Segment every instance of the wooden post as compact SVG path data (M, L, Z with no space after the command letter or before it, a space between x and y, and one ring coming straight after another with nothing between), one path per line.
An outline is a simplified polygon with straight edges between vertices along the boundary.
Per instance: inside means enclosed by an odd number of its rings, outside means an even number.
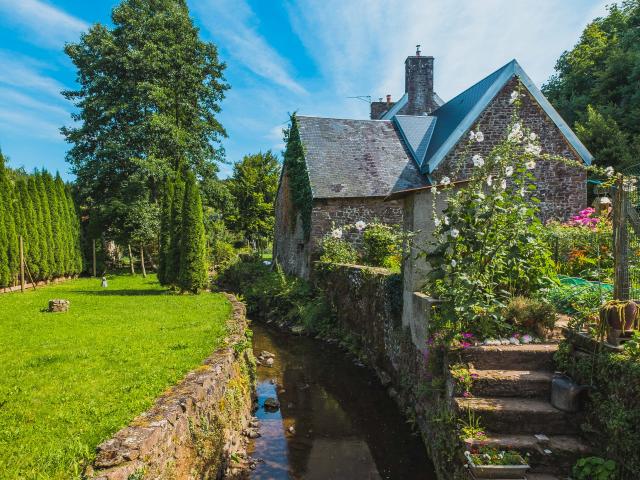
M622 178L618 179L614 188L613 221L614 247L614 299L621 300L628 300L630 295L629 274L628 268L629 264L629 244L627 222L627 200Z
M96 242L94 238L92 241L92 250L93 270L93 278L97 277L97 268L96 249Z
M25 275L24 252L24 248L23 237L24 236L20 235L19 240L19 244L20 266L20 276L21 288L21 292L24 292L25 288Z
M140 257L142 273L144 278L146 278L146 272L144 260L144 250L142 244L140 247Z
M128 244L128 248L129 254L130 263L131 275L135 275L135 271L133 257L131 246L132 245Z

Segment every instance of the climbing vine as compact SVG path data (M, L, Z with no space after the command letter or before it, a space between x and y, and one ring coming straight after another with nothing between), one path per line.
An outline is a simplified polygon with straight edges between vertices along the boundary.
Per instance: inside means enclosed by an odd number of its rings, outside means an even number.
M311 216L313 201L312 192L305 160L303 146L300 138L298 124L296 116L294 112L290 118L290 127L284 131L284 138L286 145L286 149L284 153L284 168L289 179L290 185L290 192L294 209L294 214L292 218L292 223L296 221L298 212L301 218L305 240L309 239L311 223Z

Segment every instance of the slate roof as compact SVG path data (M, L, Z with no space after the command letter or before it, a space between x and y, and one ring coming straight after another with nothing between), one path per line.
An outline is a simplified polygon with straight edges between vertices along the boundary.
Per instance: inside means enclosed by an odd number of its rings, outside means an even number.
M418 168L393 122L381 120L356 120L312 117L297 115L300 137L305 150L305 158L314 198L379 197L384 197L396 191L417 188L427 185L427 179L420 174Z

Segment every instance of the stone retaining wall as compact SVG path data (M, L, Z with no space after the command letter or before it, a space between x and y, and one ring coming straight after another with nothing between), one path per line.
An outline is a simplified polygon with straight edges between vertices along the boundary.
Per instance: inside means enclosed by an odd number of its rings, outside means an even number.
M325 264L317 263L313 282L324 294L338 323L338 329L356 340L361 360L374 369L389 393L420 431L426 448L434 464L439 479L461 478L460 461L454 462L453 457L458 446L454 423L450 414L450 397L443 388L438 391L429 388L433 376L445 378L444 367L446 360L441 352L429 351L422 335L416 335L411 325L403 325L403 286L401 276L384 269L364 266ZM425 329L431 302L426 297L420 299L422 324ZM436 361L428 363L429 356Z
M187 374L180 383L158 398L154 406L133 420L130 425L117 432L113 437L98 446L95 460L85 473L88 479L101 480L181 479L220 478L230 471L230 456L236 452L243 452L246 440L241 436L251 417L252 399L254 388L254 363L250 340L246 337L247 325L245 306L232 295L226 294L233 307L226 346L219 349L206 359L201 366Z
M53 284L61 283L70 280L78 278L77 276L71 276L67 277L59 277L51 280L47 280L39 281L32 283L25 283L25 291L31 289L35 287L48 285ZM16 285L16 286L0 288L0 294L5 293L9 293L18 291L22 290L20 285Z

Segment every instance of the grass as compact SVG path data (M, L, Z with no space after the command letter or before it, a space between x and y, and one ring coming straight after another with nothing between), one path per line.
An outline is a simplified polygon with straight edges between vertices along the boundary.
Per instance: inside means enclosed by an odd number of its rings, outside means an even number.
M173 294L161 287L154 276L147 277L117 276L109 279L109 288L101 289L99 279L80 279L28 292L0 295L0 479L60 479L79 478L84 465L93 458L96 445L108 438L153 404L154 398L174 384L222 344L231 307L222 295L205 293L198 296ZM65 313L45 313L49 299L70 299L72 309Z

